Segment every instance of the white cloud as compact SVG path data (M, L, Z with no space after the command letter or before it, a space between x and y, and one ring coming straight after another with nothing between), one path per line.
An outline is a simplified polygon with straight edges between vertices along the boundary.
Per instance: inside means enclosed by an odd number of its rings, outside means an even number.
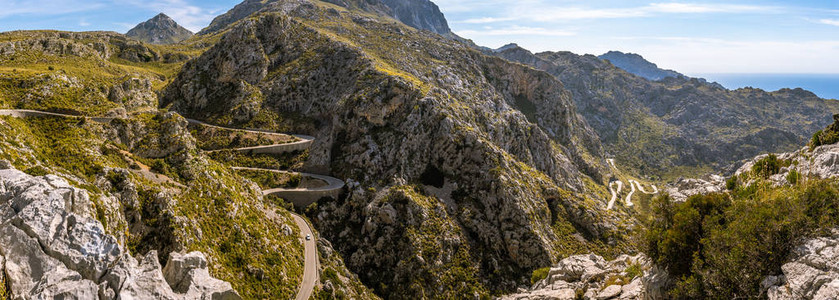
M839 58L835 54L839 49L839 41L823 40L801 41L776 41L770 40L740 41L711 38L677 37L622 37L617 39L629 41L622 43L625 51L640 53L650 60L662 66L675 69L680 72L691 74L702 73L835 73L835 66L839 65Z
M459 21L454 21L451 23L473 24L481 24L494 23L510 21L516 20L516 18L511 18L509 17L505 18L483 17L482 18L478 18L470 19Z
M839 26L839 19L822 19L817 22L819 23L828 25Z
M775 7L761 6L739 5L717 4L707 4L681 3L674 2L672 3L652 3L643 9L653 12L668 13L732 13L755 12L761 12L774 11Z
M571 31L559 30L554 30L537 27L515 26L497 29L489 28L485 28L485 30L464 30L456 32L458 34L464 36L573 36L577 34Z
M508 10L511 16L496 18L488 18L472 19L470 23L493 23L493 21L526 20L541 22L567 21L593 19L614 19L650 17L665 14L678 14L741 13L770 13L784 11L778 7L766 6L719 4L704 4L680 2L656 3L641 6L622 8L595 8L580 6L559 6L540 2L529 5L511 5Z
M91 25L91 23L87 22L86 19L81 19L79 22L79 26L86 27Z
M33 14L44 15L57 15L80 12L93 10L104 6L104 4L98 1L58 0L41 0L19 1L0 0L0 18L13 16Z

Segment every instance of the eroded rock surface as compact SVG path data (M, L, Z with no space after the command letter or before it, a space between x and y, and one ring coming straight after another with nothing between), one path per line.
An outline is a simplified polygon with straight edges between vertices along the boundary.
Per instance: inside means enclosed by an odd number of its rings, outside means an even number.
M816 238L807 241L793 251L791 260L782 266L783 275L767 277L763 282L762 286L767 289L767 297L772 300L813 299L835 299L839 293L839 230L834 229L829 236Z
M676 182L667 186L665 190L667 194L669 194L672 199L676 201L684 201L688 198L694 195L717 193L725 190L725 180L722 176L716 175L711 175L704 179L682 178Z
M634 256L623 255L612 261L607 261L602 257L592 254L567 257L551 268L546 278L536 283L528 290L520 289L519 293L504 296L499 299L505 300L558 299L564 300L581 299L595 299L599 300L614 299L663 299L662 289L666 275L653 266L647 257L642 254Z
M106 233L101 223L93 218L93 205L86 191L73 187L64 179L51 175L35 177L13 169L0 170L0 252L3 272L12 299L240 299L228 283L211 278L207 270L207 263L202 254L197 252L186 254L172 253L165 269L159 265L156 251L151 251L138 261L134 258L118 243L116 238Z

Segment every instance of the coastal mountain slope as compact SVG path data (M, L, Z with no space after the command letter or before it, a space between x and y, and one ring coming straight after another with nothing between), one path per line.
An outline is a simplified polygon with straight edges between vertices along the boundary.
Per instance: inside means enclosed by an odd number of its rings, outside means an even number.
M203 142L178 114L157 110L159 91L187 60L205 50L201 45L214 43L211 36L176 45L150 45L110 32L14 31L0 34L0 115L0 170L17 169L35 178L0 173L0 211L18 211L31 201L29 211L41 211L58 223L26 224L22 235L6 235L0 245L0 294L4 298L62 298L60 292L68 288L83 292L92 286L94 294L77 294L83 299L113 299L114 295L125 298L157 299L171 294L175 300L188 290L193 300L196 286L215 283L201 279L210 276L226 281L245 299L293 298L303 278L303 249L296 224L288 210L264 195L257 184L199 149ZM318 240L319 264L326 275L318 285L330 287L330 292L318 291L319 297L333 294L355 299L376 299L344 265L327 243ZM10 228L22 225L4 212L0 222ZM99 245L121 256L118 263L100 253ZM61 116L12 111L8 109L26 109L66 114ZM46 181L53 192L28 183ZM32 266L28 271L20 274L18 266ZM49 211L35 204L50 202ZM202 251L202 257L180 253ZM50 231L49 238L33 233ZM111 273L103 277L91 274L106 271ZM90 235L106 242L87 239Z
M181 26L168 16L162 13L146 21L139 24L127 32L126 36L146 43L162 45L179 43L193 36L193 32Z
M624 70L629 73L639 76L652 81L655 81L670 77L677 78L685 77L685 76L675 71L662 69L655 64L648 61L638 54L630 53L625 53L618 51L610 51L607 53L597 57L603 60L607 60L615 66Z
M571 93L579 112L598 133L607 152L642 175L676 177L710 169L723 169L740 160L752 157L765 151L780 152L793 150L809 138L812 133L830 123L832 114L839 112L839 102L817 98L813 93L800 89L783 89L773 93L751 88L731 90L693 78L669 78L654 82L628 73L592 55L578 55L568 52L546 52L534 54L520 47L509 47L489 53L544 70L557 77Z
M577 251L609 253L627 244L617 232L630 222L624 213L604 211L603 198L594 196L609 173L597 135L577 113L570 94L557 79L547 73L482 54L468 46L427 31L417 31L382 15L370 16L370 12L317 1L279 1L269 10L264 10L231 26L214 47L186 65L176 79L162 92L161 106L188 116L226 126L290 130L316 136L305 168L346 180L351 188L340 200L322 200L307 209L307 214L365 284L385 298L484 296L510 290L529 281L530 272Z
M342 8L366 12L374 16L386 16L399 21L411 27L422 30L428 30L435 33L448 36L453 36L446 20L438 6L429 0L326 0L325 2L330 3ZM215 18L208 27L200 31L199 35L209 34L221 31L236 22L259 12L279 11L288 9L301 1L271 0L246 0L227 12Z

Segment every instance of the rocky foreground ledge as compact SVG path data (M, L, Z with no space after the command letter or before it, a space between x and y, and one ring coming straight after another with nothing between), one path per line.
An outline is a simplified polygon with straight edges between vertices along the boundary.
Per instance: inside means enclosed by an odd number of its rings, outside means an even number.
M776 276L769 276L765 278L761 285L766 291L768 298L772 300L817 299L835 299L839 294L839 230L835 229L827 236L810 239L795 249L792 254L792 259L781 267L783 274Z
M156 252L152 251L136 259L118 244L116 238L106 233L101 223L93 218L93 205L86 191L70 186L66 180L52 175L34 177L13 169L6 162L0 162L0 243L0 283L4 283L11 299L230 299L241 299L229 283L211 277L208 271L206 258L199 251L185 254L172 252L164 269L159 263Z
M663 299L668 278L666 273L653 266L649 259L642 254L634 256L622 255L615 260L609 261L598 255L589 254L568 257L551 268L546 278L536 283L528 290L521 289L517 294L502 296L500 300L531 300L554 299L564 300L585 299Z

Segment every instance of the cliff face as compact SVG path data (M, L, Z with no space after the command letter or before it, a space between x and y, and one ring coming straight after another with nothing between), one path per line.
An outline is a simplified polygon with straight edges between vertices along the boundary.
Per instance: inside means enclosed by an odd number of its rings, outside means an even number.
M172 252L164 269L158 262L157 252L152 250L138 261L113 236L106 234L103 225L94 218L96 205L85 190L72 187L66 180L53 175L34 177L13 169L0 170L0 233L0 249L3 275L0 279L4 284L3 291L13 298L66 298L104 299L127 298L187 299L241 299L228 283L213 278L209 275L204 254L197 252L183 254Z
M165 14L162 13L146 21L139 24L127 32L125 36L144 42L152 44L176 44L193 36L192 32L176 23L175 21Z
M600 249L601 242L621 243L608 237L618 218L603 212L597 203L587 198L589 178L600 181L606 168L598 138L576 112L569 93L551 75L479 53L469 47L431 33L414 31L401 25L377 20L355 10L344 11L318 2L283 1L281 13L260 14L228 28L218 44L188 65L162 93L161 104L191 117L237 126L273 128L285 119L301 120L294 129L316 136L306 168L350 181L349 195L337 201L321 201L307 212L319 229L345 257L348 267L380 294L396 298L435 294L440 297L508 290L525 280L533 268L548 264L573 249Z
M755 156L762 151L789 151L795 149L814 132L830 122L832 113L839 111L839 102L821 99L808 91L786 89L775 92L767 92L757 89L727 90L699 79L687 78L667 78L661 81L653 82L627 73L610 64L590 55L581 56L567 52L549 52L534 54L519 47L509 47L493 54L543 70L557 77L571 93L579 111L600 136L606 151L617 157L618 161L648 175L684 175L670 171L686 167L701 170L708 167L722 169L737 161Z

